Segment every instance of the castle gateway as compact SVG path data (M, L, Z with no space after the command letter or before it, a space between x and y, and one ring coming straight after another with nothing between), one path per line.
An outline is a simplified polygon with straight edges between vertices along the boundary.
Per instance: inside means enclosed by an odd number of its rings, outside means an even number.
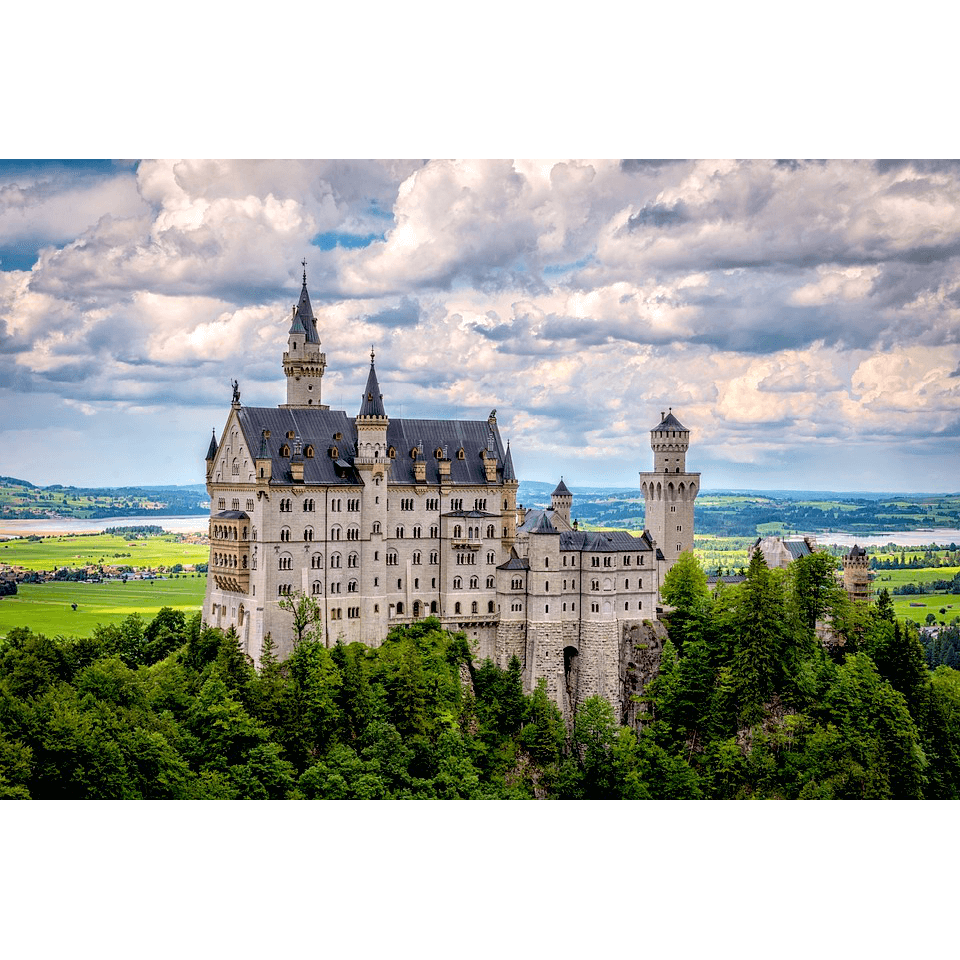
M570 519L572 495L561 479L548 509L524 511L516 502L518 483L509 446L502 443L494 410L485 421L390 418L378 383L373 350L366 386L355 417L322 404L322 380L326 363L304 276L282 360L287 383L287 402L275 408L242 406L238 385L221 437L211 439L206 458L206 481L211 504L209 573L202 617L207 624L237 631L243 650L257 663L269 632L282 659L293 650L292 617L279 604L285 596L312 595L322 610L322 636L328 646L340 641L379 645L391 627L435 615L447 630L463 630L473 643L476 657L505 667L514 655L520 659L528 692L541 677L568 718L586 697L600 693L621 713L625 711L641 633L653 642L660 583L670 564L693 544L693 504L700 476L684 472L689 433L670 412L651 433L656 469L642 475L647 531L642 535L578 531Z

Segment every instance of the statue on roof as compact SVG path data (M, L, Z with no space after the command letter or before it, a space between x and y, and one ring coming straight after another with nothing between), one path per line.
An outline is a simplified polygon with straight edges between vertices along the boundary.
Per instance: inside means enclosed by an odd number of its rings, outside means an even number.
M232 379L231 382L233 392L232 403L240 403L240 391L238 381Z

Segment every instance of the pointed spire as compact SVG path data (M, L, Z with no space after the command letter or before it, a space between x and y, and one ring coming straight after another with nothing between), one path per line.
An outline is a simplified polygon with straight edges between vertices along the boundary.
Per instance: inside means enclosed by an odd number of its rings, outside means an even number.
M207 451L206 460L211 461L215 459L218 447L216 436L215 427L212 432L212 437Z
M513 464L510 446L510 441L508 440L503 469L503 481L515 481L516 477Z
M559 484L552 493L552 496L572 496L572 494L565 484L561 476Z
M371 346L371 365L358 417L386 417L385 409L383 404L375 369L375 352Z
M302 263L304 267L301 294L296 308L290 333L303 333L306 337L306 343L319 343L320 341L315 319L307 289L306 274L305 267L307 262L303 259ZM302 329L296 329L299 324Z

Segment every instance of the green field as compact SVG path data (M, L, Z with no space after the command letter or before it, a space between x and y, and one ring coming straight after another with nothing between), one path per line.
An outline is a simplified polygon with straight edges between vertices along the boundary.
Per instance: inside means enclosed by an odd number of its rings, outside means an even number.
M908 618L919 624L924 625L928 614L933 613L938 623L942 622L948 624L954 619L960 616L960 594L930 594L921 596L900 596L892 597L895 612L898 618ZM939 613L940 609L946 609L946 614ZM923 604L920 606L911 606L910 604Z
M170 567L177 563L192 564L209 560L209 546L198 543L178 542L176 534L166 534L139 539L132 539L114 534L104 534L48 536L40 540L19 539L0 543L0 563L32 570L53 570L60 567L77 568L100 564L155 569L161 566Z
M138 613L149 622L163 606L183 611L189 616L201 609L206 583L206 575L199 575L160 580L136 580L95 583L78 582L70 583L20 584L17 596L0 597L0 638L16 627L28 627L34 632L48 635L91 636L96 625L120 622L131 613ZM71 603L77 603L78 609L74 612Z

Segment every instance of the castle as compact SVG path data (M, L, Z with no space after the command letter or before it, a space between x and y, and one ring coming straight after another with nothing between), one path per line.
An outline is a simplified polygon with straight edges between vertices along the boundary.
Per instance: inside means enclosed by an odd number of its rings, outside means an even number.
M689 432L670 411L651 432L655 470L641 474L646 507L645 534L583 532L570 519L572 495L561 479L548 509L524 511L517 503L518 484L509 443L503 446L494 409L485 421L390 418L378 384L374 351L358 413L354 417L321 403L325 362L304 275L282 360L288 401L276 408L243 406L236 382L230 411L219 442L215 430L206 455L206 481L211 504L209 573L202 617L207 624L235 629L245 652L257 663L269 632L282 659L293 650L291 614L279 605L284 597L303 593L316 599L322 611L321 631L325 644L359 641L376 647L392 627L435 615L446 629L465 631L479 657L506 666L515 654L523 665L524 687L531 691L541 677L568 719L585 698L600 693L623 715L638 680L637 650L660 645L655 624L661 579L679 554L693 547L693 503L699 489L699 474L685 472Z

